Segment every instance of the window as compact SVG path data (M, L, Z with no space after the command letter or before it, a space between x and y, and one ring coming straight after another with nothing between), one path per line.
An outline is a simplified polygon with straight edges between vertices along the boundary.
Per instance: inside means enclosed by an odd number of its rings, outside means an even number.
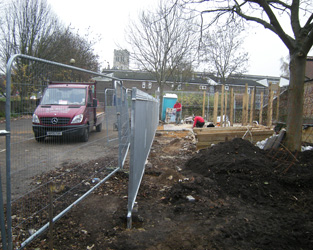
M149 82L148 85L148 89L151 89L152 87L152 82Z
M201 85L200 84L199 89L204 90L206 90L206 86L205 85Z
M144 82L142 82L142 88L145 89L146 87L146 83Z
M250 88L248 88L247 91L248 94L250 94Z
M181 90L182 89L182 85L180 83L177 88L177 90Z
M225 90L228 91L229 90L229 86L227 85L225 85Z

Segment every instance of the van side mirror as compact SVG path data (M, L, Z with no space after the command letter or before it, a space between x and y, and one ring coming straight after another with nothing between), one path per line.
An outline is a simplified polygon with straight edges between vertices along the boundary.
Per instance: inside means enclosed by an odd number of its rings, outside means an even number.
M93 107L96 108L97 106L97 99L94 98L93 101Z
M37 99L36 100L36 107L40 104L41 98Z

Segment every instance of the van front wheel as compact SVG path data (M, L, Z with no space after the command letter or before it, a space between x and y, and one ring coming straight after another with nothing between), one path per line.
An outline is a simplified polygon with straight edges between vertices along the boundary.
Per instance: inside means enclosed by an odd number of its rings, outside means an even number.
M87 142L89 139L89 127L87 126L84 130L83 134L81 138L82 143L83 142Z

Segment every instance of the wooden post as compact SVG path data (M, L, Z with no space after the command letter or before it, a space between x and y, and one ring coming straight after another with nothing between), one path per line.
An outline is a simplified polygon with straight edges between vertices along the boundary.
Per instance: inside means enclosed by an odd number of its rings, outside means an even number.
M260 103L259 118L259 124L262 124L263 121L262 120L263 106L263 96L264 94L262 90L260 98Z
M244 127L247 123L247 119L248 115L247 117L248 109L248 84L245 85L245 90L243 98L243 103L242 118L242 124Z
M267 119L267 125L268 127L272 126L272 122L273 110L273 97L272 82L270 82L269 85L269 95L268 102Z
M246 126L248 124L249 120L249 96L250 96L248 92L248 84L245 85L247 85L246 100L246 116L245 121L246 119Z
M225 94L225 110L224 108L225 112L224 110L225 117L224 122L226 128L227 122L227 117L226 119L227 115L227 111L228 99L228 92L226 89Z
M255 105L256 101L256 94L257 90L255 85L254 87L253 98L253 107L251 107L253 113L252 118L253 121L253 117L254 119L256 113L255 112L256 103Z
M219 92L215 92L214 97L214 102L213 117L213 122L216 126L217 120L218 106Z
M221 101L221 110L220 115L221 113L220 118L220 126L223 126L223 119L224 105L224 85L222 85Z
M230 122L230 126L233 126L234 120L233 122L234 116L234 95L233 88L231 88L230 95L230 118L229 116Z
M277 91L277 95L276 102L277 100L276 113L276 122L279 122L279 112L280 98L280 87L278 84Z
M203 91L203 106L202 115L203 119L205 116L205 101L206 97L205 99L205 93L207 92Z
M251 94L250 109L250 124L252 127L253 123L254 109L254 95L255 91L254 93L255 90L253 89Z

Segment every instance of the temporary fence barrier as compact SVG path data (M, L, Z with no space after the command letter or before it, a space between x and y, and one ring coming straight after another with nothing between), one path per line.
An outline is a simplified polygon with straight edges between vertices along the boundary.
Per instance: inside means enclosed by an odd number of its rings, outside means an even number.
M2 249L19 249L23 248L51 226L75 205L81 201L95 189L123 167L129 146L130 140L128 96L129 92L122 86L122 82L116 78L72 66L23 55L15 55L8 60L6 76L6 120L0 124L1 135L5 137L5 143L0 137L0 164L1 168L0 179L1 194L0 201L0 218ZM98 104L87 104L100 114L104 114L106 129L102 131L102 123L95 126L88 123L88 142L80 142L81 137L57 137L57 133L52 137L45 133L43 137L35 136L32 130L32 115L37 106L37 98L42 95L50 82L66 82L70 85L76 82L94 82L94 78L99 76L116 82L109 84L111 88L105 88L102 84L98 84L92 92L97 91L97 98ZM70 105L63 102L57 108L62 113L73 111L79 112L82 107L77 104ZM5 177L1 174L4 170L1 166L6 166ZM48 109L54 105L47 105Z
M125 161L128 151L130 143L130 126L129 121L130 123L128 104L128 91L122 86L121 82L119 82L115 81L115 91L116 103L117 111L116 109L118 127L119 145L119 154L118 164L120 168L122 168L125 162Z
M147 94L133 87L132 92L131 136L130 165L129 181L128 194L128 202L127 225L128 228L131 228L132 222L132 213L137 195L145 168L145 164L148 157L155 134L158 125L159 109L159 104L158 100Z

